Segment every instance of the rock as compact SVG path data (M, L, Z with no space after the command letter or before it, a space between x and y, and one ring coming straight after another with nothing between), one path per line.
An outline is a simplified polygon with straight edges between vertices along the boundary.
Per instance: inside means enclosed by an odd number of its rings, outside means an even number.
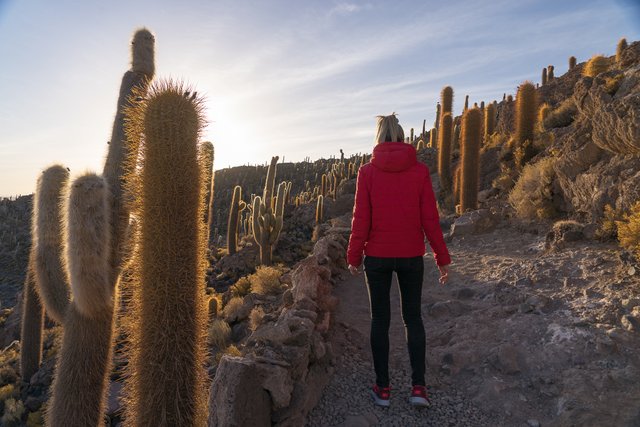
M475 291L473 289L469 288L464 288L457 290L455 293L455 297L458 299L463 299L463 300L467 299L471 299L475 295Z
M339 424L340 427L368 427L372 425L369 419L363 415L348 415L345 419L343 423Z
M640 319L637 318L629 315L624 315L621 319L621 323L624 328L629 331L634 332L640 331Z
M209 411L208 426L246 426L267 427L271 426L271 401L269 392L262 387L262 371L255 362L244 358L225 355L221 360L212 383L209 398Z
M514 346L507 344L500 346L497 352L489 356L489 363L501 372L505 374L512 375L521 372L521 364L520 362L521 356L518 349Z
M516 279L514 282L514 286L519 287L528 287L533 285L533 281L532 280L530 277L523 277Z
M449 300L437 302L430 307L428 311L429 315L437 319L447 316L455 317L460 315L464 312L468 311L469 307L462 303L458 301Z
M479 234L488 232L495 228L499 220L498 216L493 214L489 209L479 209L464 213L454 221L451 227L451 236L456 237L473 234Z
M538 420L534 419L530 419L526 421L529 427L540 427L540 422Z
M291 396L294 386L293 381L287 369L283 367L276 365L262 363L258 363L257 366L261 373L262 383L263 389L268 391L271 397L272 405L272 409L275 410L287 407L291 400Z

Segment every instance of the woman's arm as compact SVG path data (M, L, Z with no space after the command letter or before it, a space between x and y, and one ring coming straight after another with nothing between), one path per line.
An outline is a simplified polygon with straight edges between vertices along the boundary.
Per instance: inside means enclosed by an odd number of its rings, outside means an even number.
M371 222L371 209L369 193L366 176L366 167L361 167L358 173L353 214L351 226L351 232L347 252L347 260L348 264L357 267L362 263L362 260L365 243L368 239Z
M435 260L438 266L443 266L451 263L451 259L445 243L439 221L439 216L428 168L423 184L420 203L421 207L421 217L422 227L425 234L433 251Z

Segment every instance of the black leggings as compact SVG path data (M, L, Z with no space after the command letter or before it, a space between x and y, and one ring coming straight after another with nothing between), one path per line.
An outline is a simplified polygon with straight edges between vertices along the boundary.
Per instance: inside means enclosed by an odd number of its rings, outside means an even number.
M421 299L424 268L422 256L407 258L387 258L366 256L364 262L365 275L369 293L371 316L371 327L370 338L377 384L380 388L389 386L388 360L389 354L390 294L393 271L397 274L401 298L402 317L404 322L412 372L412 385L425 385L425 356L426 346L425 331L421 315Z

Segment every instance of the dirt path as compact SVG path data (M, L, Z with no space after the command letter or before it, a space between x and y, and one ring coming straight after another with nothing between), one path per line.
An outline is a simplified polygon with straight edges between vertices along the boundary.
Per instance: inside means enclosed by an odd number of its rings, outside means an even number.
M373 407L366 391L374 379L369 346L369 316L368 297L363 276L347 277L334 288L341 304L336 314L335 343L339 356L336 374L321 401L308 418L309 426L330 425L357 426L380 425L524 426L549 425L640 425L640 387L637 380L640 366L640 343L634 318L640 310L638 273L622 258L616 246L592 241L575 242L556 252L544 252L544 237L504 227L483 235L455 238L448 244L453 260L449 284L444 288L437 284L437 270L429 253L425 258L425 275L422 306L427 336L427 381L432 387L433 408L419 412L406 403L410 380L410 371L396 285L392 292L392 307L390 367L392 380L392 406L388 409Z

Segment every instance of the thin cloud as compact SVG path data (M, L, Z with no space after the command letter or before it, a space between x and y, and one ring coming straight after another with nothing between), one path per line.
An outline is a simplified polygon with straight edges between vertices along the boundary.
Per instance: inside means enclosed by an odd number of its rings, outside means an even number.
M354 3L350 3L342 2L344 3L339 3L334 6L328 13L329 16L336 15L347 15L359 12L359 11L371 8L371 4L359 5Z

